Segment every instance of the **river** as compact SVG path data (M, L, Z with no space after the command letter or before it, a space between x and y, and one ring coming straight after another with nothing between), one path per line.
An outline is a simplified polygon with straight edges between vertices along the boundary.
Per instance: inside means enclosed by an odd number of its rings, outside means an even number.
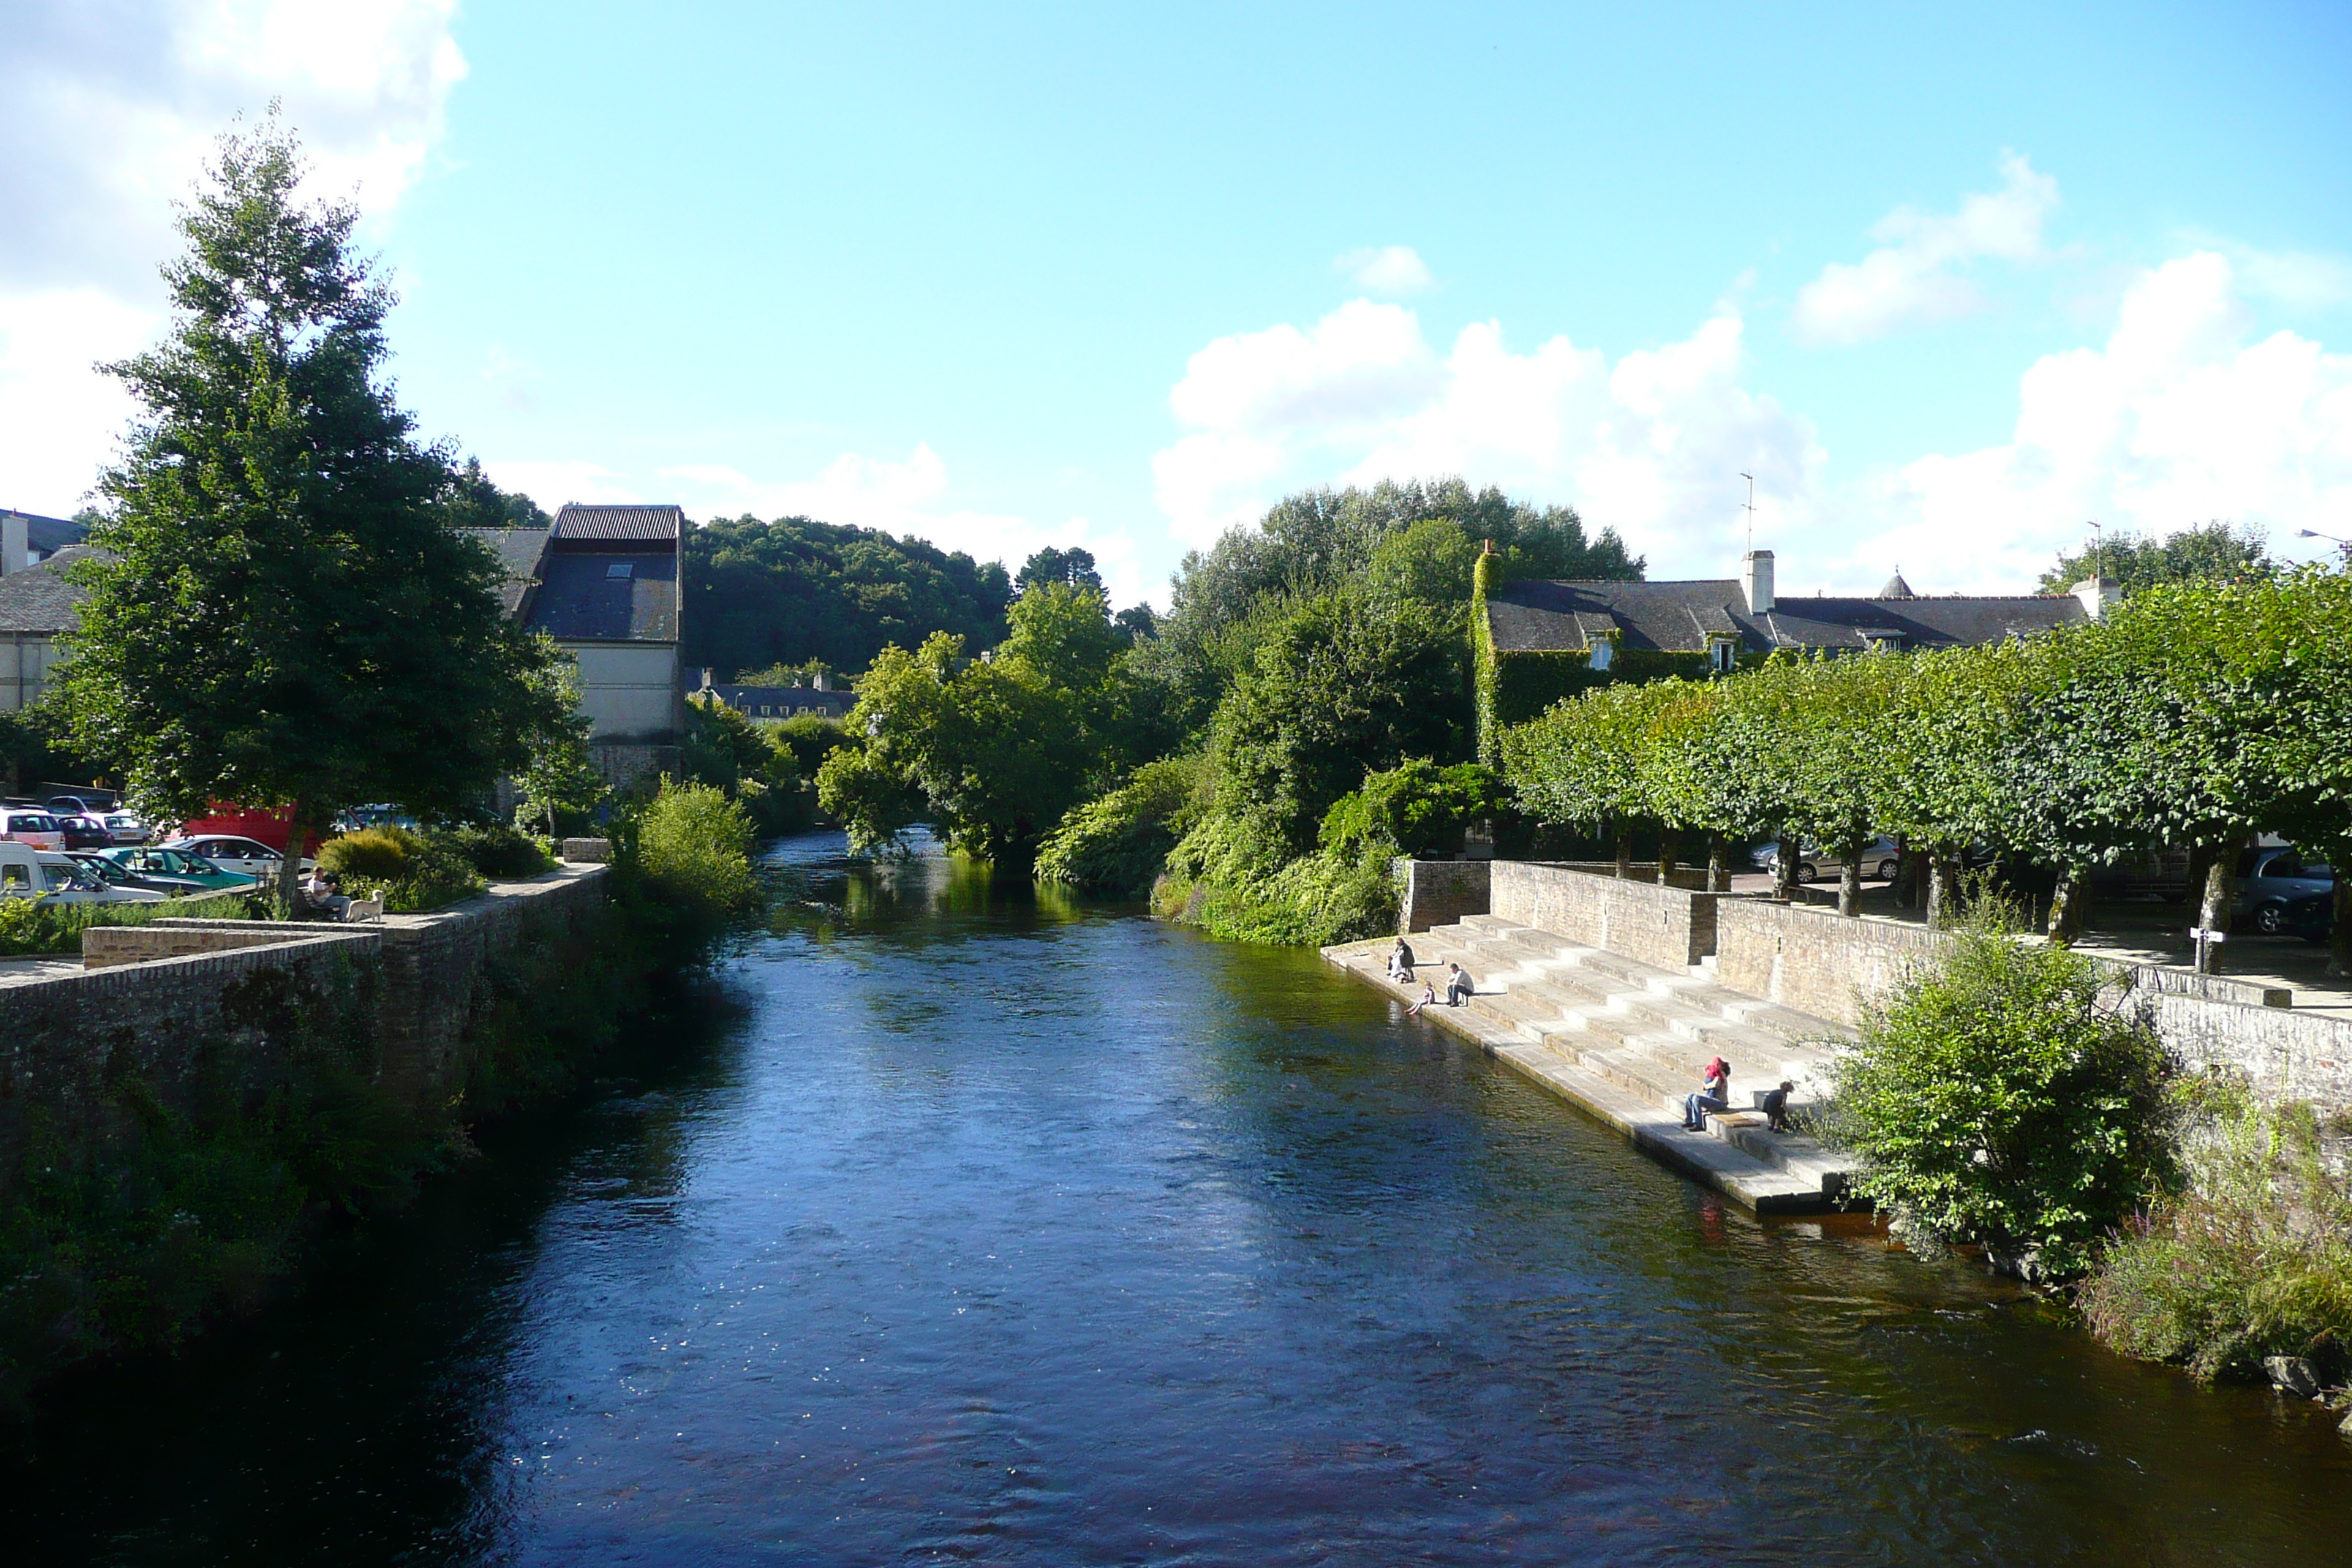
M1298 953L1223 944L1115 909L1005 889L935 853L899 867L850 868L836 837L810 836L774 852L788 902L721 970L719 1002L665 1022L588 1105L503 1131L404 1216L327 1246L283 1299L182 1352L78 1375L47 1396L34 1453L5 1466L9 1562L143 1564L1331 1563L2306 1563L2352 1560L2352 1447L2312 1408L2122 1361L1967 1268L1906 1258L1853 1223L1760 1223L1661 1168L1465 1046Z

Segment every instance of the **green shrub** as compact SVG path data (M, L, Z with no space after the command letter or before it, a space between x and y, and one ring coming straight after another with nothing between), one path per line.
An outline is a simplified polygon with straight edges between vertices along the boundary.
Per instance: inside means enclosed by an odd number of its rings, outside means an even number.
M2068 1279L2084 1269L2095 1241L2111 1229L2168 1170L2165 1056L2146 1017L2102 1003L2103 973L2093 962L2059 947L2018 941L1990 914L1958 932L1938 959L1910 973L1866 1016L1859 1040L1843 1058L1826 1131L1858 1161L1853 1191L1891 1214L1905 1237L1924 1243L1981 1243L1996 1259L2032 1278Z
M1154 912L1198 925L1222 939L1290 945L1320 945L1380 936L1394 930L1400 902L1386 846L1378 844L1349 851L1325 849L1291 860L1286 830L1272 813L1213 813L1199 822L1167 857L1167 879L1154 892Z
M467 826L451 830L446 836L451 846L482 876L500 879L517 879L538 876L553 868L554 859L539 839L526 835L511 825L499 823L488 826Z
M320 868L340 881L359 880L383 883L397 881L410 875L414 865L426 851L422 835L394 824L370 827L329 839L321 846L316 858Z
M1394 769L1368 775L1361 789L1340 797L1325 815L1319 839L1325 849L1360 854L1370 849L1385 857L1450 858L1464 849L1468 826L1476 821L1502 815L1509 795L1496 772L1475 763L1443 767L1426 759L1410 759Z
M679 783L664 775L654 798L615 836L615 871L630 916L655 948L677 963L695 963L736 918L758 907L761 892L751 861L756 830L744 808L714 786Z
M73 955L81 952L81 931L92 926L135 926L165 917L210 920L267 918L250 893L227 892L210 896L155 901L88 904L18 899L0 900L0 956Z
M341 892L355 898L381 898L391 912L421 912L441 908L479 892L484 881L468 855L466 842L457 833L423 834L392 824L344 835L322 844L317 858L320 868L336 879Z
M2301 1103L2264 1110L2234 1086L2200 1086L2181 1152L2183 1182L2179 1192L2161 1194L2102 1252L2076 1300L2087 1326L2112 1348L2142 1359L2184 1363L2200 1378L2256 1375L2266 1355L2311 1356L2330 1383L2352 1375L2352 1179L2329 1157L2318 1119Z
M1040 879L1065 882L1092 892L1132 898L1147 895L1162 868L1168 854L1198 809L1196 800L1203 774L1202 759L1197 755L1167 758L1139 768L1125 784L1072 810L1041 846L1034 870Z
M775 750L793 758L794 771L802 779L814 779L831 752L853 743L841 721L820 715L809 714L794 716L767 728L767 738Z

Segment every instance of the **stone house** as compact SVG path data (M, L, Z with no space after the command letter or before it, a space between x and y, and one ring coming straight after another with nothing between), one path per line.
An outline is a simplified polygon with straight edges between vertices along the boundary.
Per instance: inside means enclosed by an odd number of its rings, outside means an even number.
M712 669L701 670L702 684L691 696L696 700L713 701L739 711L756 723L775 723L793 717L812 715L839 720L845 717L856 700L854 692L835 689L830 677L819 673L812 683L778 687L714 683Z
M2087 581L2067 595L1930 595L1916 594L1897 572L1874 595L1780 598L1776 595L1774 553L1760 549L1746 553L1738 578L1652 582L1528 580L1482 590L1474 607L1482 725L1524 722L1569 694L1615 680L1720 675L1782 650L1839 654L1981 644L2032 634L2101 615L2120 591L2113 582Z

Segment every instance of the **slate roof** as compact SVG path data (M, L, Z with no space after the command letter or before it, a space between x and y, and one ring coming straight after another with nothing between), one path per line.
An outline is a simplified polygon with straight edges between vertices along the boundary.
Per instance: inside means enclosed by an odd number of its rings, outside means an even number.
M1858 650L1887 639L1900 648L1991 643L2011 635L2027 635L2084 618L2083 605L2071 595L2042 595L1780 598L1771 611L1751 615L1737 579L1644 583L1533 580L1510 584L1487 599L1490 631L1498 652L1580 650L1589 647L1594 632L1616 628L1622 648L1704 653L1710 630L1732 635L1742 651L1761 654L1782 648Z
M521 614L533 587L537 584L551 530L539 528L466 529L457 531L490 550L498 558L507 576L502 597L505 610L509 616Z
M629 505L593 506L567 503L561 509L553 523L554 537L561 541L677 541L683 532L683 510L675 505Z
M525 623L562 641L676 641L678 636L677 559L674 552L604 552L581 554L549 553L541 565L541 583ZM614 577L610 569L624 563L632 569L626 577Z
M75 562L97 553L88 545L67 544L49 558L19 573L0 576L0 633L58 635L74 626L80 603L86 598L88 591L68 581L63 570Z
M32 550L46 556L68 546L79 543L87 536L86 525L68 519L60 519L18 511L14 514L26 518L28 544Z
M837 718L845 715L857 700L852 691L819 690L810 687L769 687L716 684L700 689L714 691L726 705L755 719L789 717L806 710Z

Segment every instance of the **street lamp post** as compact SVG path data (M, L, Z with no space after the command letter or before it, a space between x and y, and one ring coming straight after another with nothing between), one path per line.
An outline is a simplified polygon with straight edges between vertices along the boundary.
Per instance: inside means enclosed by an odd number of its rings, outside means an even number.
M2326 540L2335 545L2347 567L2352 567L2352 542L2339 537L2307 529L2298 530L2297 537Z

